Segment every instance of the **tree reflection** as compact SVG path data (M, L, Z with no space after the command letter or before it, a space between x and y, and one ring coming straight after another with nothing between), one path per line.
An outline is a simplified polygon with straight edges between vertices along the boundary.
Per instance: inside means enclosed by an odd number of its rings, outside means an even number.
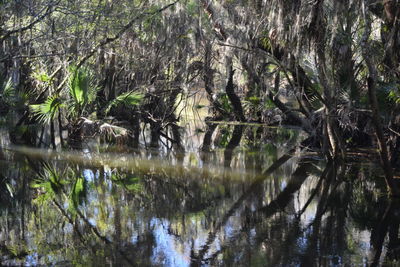
M324 162L313 155L307 156L296 149L283 149L278 144L263 145L263 137L272 133L241 126L225 127L209 124L203 139L202 170L185 165L187 159L185 153L172 169L167 165L156 165L143 170L134 164L116 168L104 158L102 165L89 165L90 161L64 161L57 157L41 159L10 151L2 151L1 163L4 170L1 174L0 243L2 265L63 264L138 266L162 265L167 266L288 266L377 265L391 263L399 259L400 242L399 238L400 212L399 200L386 197L386 187L374 165L354 162ZM218 173L206 168L223 153L225 159L216 162L229 167ZM236 166L242 166L246 176L232 179ZM216 139L225 143L222 150L215 145ZM257 138L246 138L253 133ZM247 144L243 146L243 135Z

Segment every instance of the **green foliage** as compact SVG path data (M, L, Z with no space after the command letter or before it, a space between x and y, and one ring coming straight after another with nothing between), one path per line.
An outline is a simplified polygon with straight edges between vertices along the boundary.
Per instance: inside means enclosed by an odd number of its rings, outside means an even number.
M250 96L252 97L248 97L246 100L253 105L255 105L255 106L260 104L261 101L259 97L255 96Z
M397 83L393 82L379 82L377 85L377 97L380 110L384 112L389 112L393 106L395 104L400 102L399 99L399 89Z
M271 99L267 98L264 103L264 108L267 109L271 109L275 108L275 105Z
M47 83L48 82L52 79L50 77L47 73L43 72L37 73L36 72L33 74L33 78L41 82Z
M142 21L141 28L139 32L139 39L146 43L154 41L156 41L159 36L160 35L156 33L157 29L163 29L163 24L162 17L161 13L156 12L156 11L160 9L160 6L156 5L152 6L148 8L148 13L152 13L155 12L152 16L147 17Z
M259 112L263 110L263 108L261 104L261 98L257 96L251 96L242 101L243 107L246 113L255 115Z
M142 192L144 188L142 184L142 180L138 177L132 176L124 176L117 173L113 173L111 177L112 181L119 185L123 186L125 189L133 193L138 193Z
M391 83L388 89L389 93L388 94L388 99L394 103L399 104L400 104L400 90L398 84L394 83Z
M276 130L277 137L276 140L279 143L295 143L297 140L299 135L299 131L282 127L278 127Z
M88 102L89 80L89 76L87 72L83 69L82 68L77 70L75 68L71 68L72 75L70 77L69 83L70 95L74 98L75 102L81 105L82 105Z
M388 96L390 100L391 100L397 104L400 104L400 94L397 90L397 92L395 91L391 91Z
M229 99L226 93L222 93L220 94L219 95L219 100L221 104L222 109L227 113L231 113L233 112L233 108Z
M109 113L112 107L115 107L119 105L125 105L126 107L131 108L139 105L143 99L144 98L143 94L138 93L133 91L129 91L129 92L121 94L108 104L108 105L105 111L106 114Z
M13 198L14 198L15 191L16 191L11 182L9 179L1 174L0 175L0 195L1 193L0 199L3 201L0 201L0 207L7 203L4 202L5 199L10 200ZM4 167L3 165L2 167Z
M259 39L260 44L263 49L267 51L271 50L271 45L270 40L268 36L268 32L264 32L260 38Z
M186 9L189 15L194 16L198 14L198 11L199 5L198 1L194 1L193 0L189 1L186 5Z
M34 115L38 117L39 121L47 123L54 119L55 115L60 111L61 107L63 107L62 101L59 96L55 95L53 96L49 96L44 103L40 104L30 105L30 108Z
M87 186L86 179L82 176L81 176L76 177L76 178L69 195L69 211L74 214L80 204L82 204L83 200L85 199L87 190L86 191Z
M220 126L221 130L220 129L221 136L215 139L215 144L217 147L224 148L228 145L229 142L231 137L231 133L229 130L229 126Z
M276 161L278 157L278 151L277 147L273 144L269 143L270 144L264 144L263 148L263 152L265 152L265 156L266 155L271 158L272 158L272 161ZM267 169L265 165L264 167L266 169L262 170L265 171Z
M43 204L47 201L54 199L63 195L63 193L68 191L67 185L71 185L68 196L68 208L69 212L74 215L78 207L82 203L86 196L87 188L87 183L85 179L82 175L77 175L74 171L69 168L67 172L61 172L57 171L56 167L45 164L43 170L42 174L38 176L30 186L38 190L38 196L35 201L39 204Z
M0 247L0 251L2 255L2 256L6 256L12 259L22 259L24 258L30 253L27 248L25 244L23 245L1 245Z
M39 190L39 194L36 200L37 202L42 203L48 200L54 199L62 190L62 188L65 183L62 179L62 174L58 172L55 167L46 164L43 169L43 173L36 179L34 181L30 186Z
M16 105L18 95L12 82L11 78L1 84L0 85L0 99L4 101L7 105L11 106L15 106L15 103Z
M95 86L93 77L88 69L82 68L77 69L76 67L70 67L70 76L68 85L69 89L69 93L72 99L72 102L69 107L71 115L76 118L81 116L87 106L93 102L94 102L98 88Z

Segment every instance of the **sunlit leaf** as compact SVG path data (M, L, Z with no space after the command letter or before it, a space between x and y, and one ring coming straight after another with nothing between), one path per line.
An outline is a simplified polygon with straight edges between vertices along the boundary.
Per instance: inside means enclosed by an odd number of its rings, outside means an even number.
M11 197L15 196L14 195L13 192L14 190L13 189L9 183L6 183L6 187L8 191L9 192Z
M77 177L71 191L69 198L70 206L69 204L70 211L73 211L77 209L78 207L82 202L86 194L86 183L84 177L80 176L81 177Z
M118 96L112 101L109 104L105 111L107 113L106 114L110 112L111 108L122 104L128 107L132 107L137 106L140 104L143 99L144 95L133 91L128 91L130 92L124 93Z
M76 69L76 67L70 67L70 75L68 87L69 87L69 92L72 99L71 105L69 106L71 114L76 117L80 117L85 110L86 106L96 100L96 94L99 88L95 86L93 77L88 69L82 68Z
M89 89L89 76L87 72L83 69L82 68L77 70L73 68L72 69L72 74L70 78L69 84L70 94L78 104L83 105L87 100L87 93Z
M17 93L14 85L12 82L11 78L6 81L7 82L1 83L0 84L0 97L4 102L10 106L15 106L15 105L17 101Z
M54 119L55 116L62 106L63 106L62 101L59 97L55 95L56 96L51 96L47 98L45 102L41 104L30 105L30 107L33 113L37 116L40 121L45 122L49 122Z
M41 73L35 73L33 74L33 78L34 78L39 81L42 82L49 82L51 78L50 77L47 73L43 72L39 72Z

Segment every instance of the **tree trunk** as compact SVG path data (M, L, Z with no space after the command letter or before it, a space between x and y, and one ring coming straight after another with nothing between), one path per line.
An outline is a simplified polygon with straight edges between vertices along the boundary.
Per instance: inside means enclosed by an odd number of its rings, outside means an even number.
M234 114L235 114L235 118L239 121L243 122L247 121L244 115L242 105L240 99L236 94L234 90L233 77L235 71L232 68L232 66L230 66L229 75L228 81L226 87L226 93L232 105Z
M395 196L400 196L400 190L396 186L393 179L393 170L389 160L388 151L386 144L386 140L384 136L383 129L380 119L377 97L376 96L376 91L377 71L375 66L372 62L369 51L370 47L368 43L368 39L370 35L371 31L371 22L370 18L367 14L367 8L363 2L363 15L365 23L365 30L361 42L362 54L369 73L368 81L368 92L370 104L372 111L372 120L375 127L375 130L378 143L380 157L383 168L385 175L385 179L388 189L390 195Z

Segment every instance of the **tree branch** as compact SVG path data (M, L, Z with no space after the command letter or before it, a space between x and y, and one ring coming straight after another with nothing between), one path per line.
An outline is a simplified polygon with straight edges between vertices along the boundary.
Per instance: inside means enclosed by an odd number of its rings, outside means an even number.
M8 38L12 35L16 33L20 33L33 28L36 24L40 22L46 17L51 14L54 10L53 7L57 4L49 4L47 7L45 12L29 24L20 28L8 31L6 31L4 35L0 37L0 42L2 42Z
M145 12L140 14L135 17L120 30L116 35L112 37L108 37L101 41L100 43L90 50L90 52L79 61L76 67L78 69L89 59L95 54L98 49L103 47L108 44L113 42L120 38L129 28L131 28L136 21L144 17L154 15L158 13L162 13L162 12L178 3L181 0L176 0L176 1L165 6L155 11L149 12Z

